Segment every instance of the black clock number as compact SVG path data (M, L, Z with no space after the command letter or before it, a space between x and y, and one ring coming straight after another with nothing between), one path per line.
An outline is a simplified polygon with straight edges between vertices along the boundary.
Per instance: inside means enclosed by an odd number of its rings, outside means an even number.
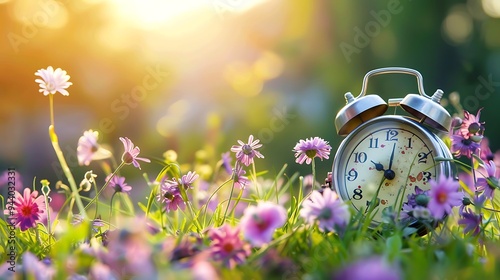
M347 180L349 181L353 181L356 180L358 176L358 172L354 169L352 169L348 172L347 176Z
M369 148L378 148L378 138L370 138Z
M412 138L408 138L408 144L407 148L412 148Z
M427 159L428 155L432 153L432 151L430 151L427 153L421 152L417 155L419 159L418 158L418 163L427 163Z
M386 140L387 141L398 141L397 134L398 136L398 131L390 129L387 131Z
M354 162L357 163L362 163L366 162L367 158L367 156L365 152L355 152L354 155Z
M361 200L363 198L362 191L361 189L357 188L358 189L354 189L353 193L354 191L354 193L352 197L355 200Z
M430 172L423 171L422 173L424 182L428 182L431 178L432 177L432 173Z

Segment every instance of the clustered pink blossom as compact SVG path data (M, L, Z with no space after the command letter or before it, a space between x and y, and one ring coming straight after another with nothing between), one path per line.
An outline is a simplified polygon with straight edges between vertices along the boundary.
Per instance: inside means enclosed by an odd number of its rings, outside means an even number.
M45 204L43 196L38 196L38 191L31 192L31 188L25 188L23 194L16 191L13 203L13 206L8 206L8 207L4 212L5 215L9 217L10 223L14 224L23 231L36 226L36 224L42 220L42 216L45 212ZM11 201L6 202L11 205Z
M287 214L284 207L270 202L259 202L257 206L252 205L246 208L240 222L240 227L241 227L245 237L253 246L260 246L271 241L275 230L280 227L283 226L287 219Z
M246 259L251 253L250 246L243 241L240 236L240 227L233 227L227 224L225 224L218 228L211 229L208 234L210 241L210 255L214 260L223 262L228 268L234 268L238 264L244 263Z

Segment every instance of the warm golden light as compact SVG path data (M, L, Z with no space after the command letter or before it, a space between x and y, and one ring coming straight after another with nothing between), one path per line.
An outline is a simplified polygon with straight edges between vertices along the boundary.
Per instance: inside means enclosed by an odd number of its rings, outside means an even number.
M500 18L500 1L496 0L482 0L482 5L485 12L485 13L491 17L498 18Z
M153 29L158 27L171 21L179 16L205 8L209 6L207 1L197 0L186 0L182 1L174 0L110 0L113 10L118 20L130 23L144 29Z

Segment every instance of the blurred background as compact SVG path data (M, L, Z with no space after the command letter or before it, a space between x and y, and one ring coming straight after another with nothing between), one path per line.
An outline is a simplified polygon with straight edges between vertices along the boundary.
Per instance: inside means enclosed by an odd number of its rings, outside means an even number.
M166 150L175 150L181 163L207 162L212 164L239 139L245 141L251 133L265 145L260 149L266 158L256 162L258 170L269 170L270 175L276 174L286 162L289 166L287 175L299 170L303 176L310 172L310 166L300 166L294 162L293 147L301 139L317 136L329 141L333 149L331 159L317 162L318 181L322 181L333 162L333 156L342 139L335 132L334 117L345 104L344 94L351 91L355 96L360 92L363 76L372 69L391 66L415 68L423 75L426 92L430 95L438 88L445 92L443 103L452 115L460 111L447 100L452 91L459 94L463 108L473 113L484 106L481 118L486 124L486 133L493 151L500 149L500 132L495 115L500 103L500 0L422 1L400 0L364 1L206 0L0 0L0 96L0 169L15 168L28 187L35 178L55 182L62 178L47 132L49 121L49 98L39 93L34 74L37 70L51 65L66 70L71 77L70 97L55 95L55 125L61 146L77 180L89 169L101 170L97 162L88 167L78 167L76 159L77 140L85 130L91 129L100 131L100 142L108 144L118 159L124 149L118 137L127 136L139 147L143 157L161 157ZM416 78L406 75L385 75L370 79L368 93L380 94L385 100L417 92ZM161 167L157 164L141 164L152 179ZM128 166L123 172L140 179L142 173Z

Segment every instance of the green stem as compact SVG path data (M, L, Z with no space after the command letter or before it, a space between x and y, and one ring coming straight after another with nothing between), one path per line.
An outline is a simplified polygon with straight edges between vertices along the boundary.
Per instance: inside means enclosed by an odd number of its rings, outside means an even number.
M45 203L46 207L47 219L47 227L49 238L48 237L49 248L51 245L51 234L52 236L51 229L51 223L50 214L49 205L48 196L46 195L44 195Z
M312 182L311 193L314 190L316 179L315 161L315 158L313 158L311 163L312 169Z
M232 180L231 189L229 197L227 206L224 213L223 218L219 226L223 225L223 224L225 221L228 210L230 206L230 204L234 190L235 181L238 171L238 170L240 167L239 163L237 162L231 178Z
M187 195L185 186L182 184L178 186L180 187L179 188L181 196L184 202L188 207L190 214L192 217L194 223L197 228L199 234L203 233L202 232L202 228L198 220L198 216L196 215L191 203L188 198Z
M72 174L67 164L61 149L58 142L58 138L53 125L49 125L49 133L54 150L61 165L63 171L70 185L72 192L72 194L75 200L80 213L84 218L87 217L84 206L80 197L76 183Z
M90 202L87 206L88 207L93 203L97 201L99 196L102 192L108 185L111 180L119 171L125 164L123 161L121 163L115 170L111 175L99 192L96 195Z
M112 196L111 198L110 205L109 220L109 229L110 229L112 214L113 204L113 200L117 192L115 191Z
M96 219L98 215L98 204L100 203L96 203L95 210L94 220L95 219ZM97 185L95 181L95 180L94 178L93 183L95 189L96 195L98 192Z
M257 180L255 164L255 162L252 162L252 171L253 173L251 175L252 180L253 180L257 195L257 196L260 200L259 188Z
M205 225L206 220L206 216L208 207L211 200L216 193L226 184L232 180L232 177L221 184L209 197L207 201L204 206L205 209L203 211L203 222Z

